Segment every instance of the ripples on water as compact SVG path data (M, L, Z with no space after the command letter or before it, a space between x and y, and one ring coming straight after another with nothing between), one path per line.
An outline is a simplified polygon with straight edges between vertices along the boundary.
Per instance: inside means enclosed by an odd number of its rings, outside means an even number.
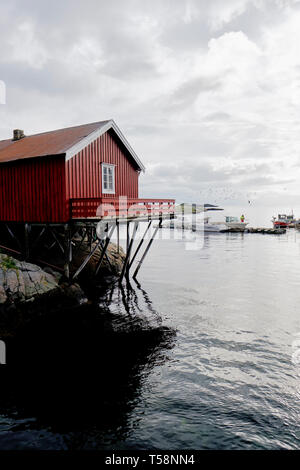
M291 230L286 236L273 236L254 234L209 234L204 237L202 250L185 250L185 240L157 240L140 272L139 284L123 289L103 289L97 292L98 307L92 305L83 311L58 313L56 317L40 319L11 345L10 364L2 375L0 418L0 448L107 449L182 449L299 449L299 413L300 367L292 363L292 344L300 330L300 262L300 234Z

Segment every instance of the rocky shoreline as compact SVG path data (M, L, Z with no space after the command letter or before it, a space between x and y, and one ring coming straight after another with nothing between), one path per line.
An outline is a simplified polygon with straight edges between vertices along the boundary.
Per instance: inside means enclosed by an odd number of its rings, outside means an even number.
M0 253L0 339L13 336L18 329L33 318L62 309L71 308L78 308L90 302L85 292L84 285L94 282L100 282L109 275L116 275L120 272L125 255L122 249L117 249L116 245L110 244L107 251L107 256L96 279L94 273L100 254L94 255L79 279L71 283L65 279L62 274L43 264L38 265L19 260L9 255ZM74 259L74 270L79 266L89 250L89 246L83 246Z

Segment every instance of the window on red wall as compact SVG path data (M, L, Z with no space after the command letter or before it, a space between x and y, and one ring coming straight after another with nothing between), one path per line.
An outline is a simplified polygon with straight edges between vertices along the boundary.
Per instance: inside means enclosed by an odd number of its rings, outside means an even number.
M102 163L102 193L107 194L115 194L115 165L110 164Z

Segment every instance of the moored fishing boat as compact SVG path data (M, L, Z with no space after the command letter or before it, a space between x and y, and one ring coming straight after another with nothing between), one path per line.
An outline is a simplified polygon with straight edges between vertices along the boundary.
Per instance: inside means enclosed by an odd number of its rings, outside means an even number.
M272 221L274 228L294 228L299 221L297 221L294 217L293 213L290 215L282 214L278 214L277 220L273 215Z
M238 217L226 216L225 219L225 224L227 228L228 229L232 229L240 231L244 231L246 227L248 224L248 222L245 222L244 218L239 219Z
M300 230L300 220L297 220L295 223L295 228L299 230Z

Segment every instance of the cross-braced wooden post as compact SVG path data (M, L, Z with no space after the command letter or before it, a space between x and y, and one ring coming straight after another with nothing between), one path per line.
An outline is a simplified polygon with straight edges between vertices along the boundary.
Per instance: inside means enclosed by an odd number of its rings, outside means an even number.
M111 229L106 238L104 243L102 247L102 250L98 264L96 268L95 275L97 276L98 273L102 263L103 259L106 254L107 249L114 231L116 225L114 224ZM109 259L108 262L110 265ZM102 244L102 241L101 242Z
M138 222L135 221L134 225L133 232L131 239L130 240L129 227L129 223L127 223L127 249L126 256L124 262L123 267L120 278L120 283L121 283L126 272L126 276L128 279L129 275L129 271L130 267L128 265L133 244L138 227Z
M70 229L68 224L65 224L64 229L65 240L64 241L64 254L65 260L64 269L64 273L67 279L70 279L70 264L72 260L72 243Z
M138 264L136 269L133 275L133 279L136 279L138 273L145 258L153 242L157 232L160 229L159 224L158 224L154 231L148 244L145 250L141 259Z
M24 248L24 257L25 261L28 261L30 256L30 242L29 238L30 234L30 225L27 223L25 223L24 230L24 235L25 241Z

